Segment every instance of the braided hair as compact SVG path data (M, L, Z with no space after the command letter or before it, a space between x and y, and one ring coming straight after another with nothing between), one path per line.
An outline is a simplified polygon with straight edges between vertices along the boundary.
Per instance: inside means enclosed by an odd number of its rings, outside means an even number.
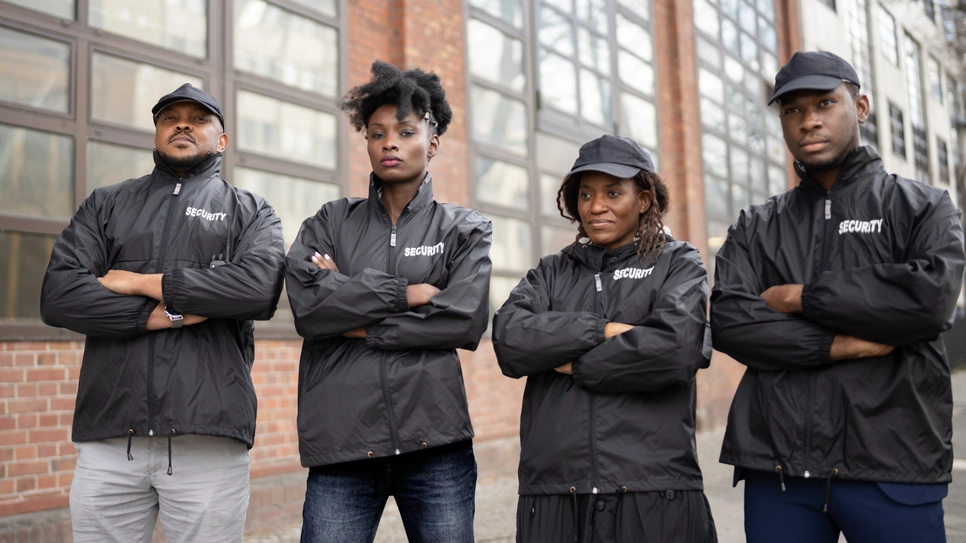
M651 203L647 210L640 216L635 237L639 239L637 254L642 263L647 255L651 263L656 262L662 253L666 242L663 219L669 209L670 195L668 188L661 176L655 172L641 169L632 179L640 192L648 192L651 196ZM571 249L583 238L587 237L578 210L578 197L581 173L566 176L557 194L557 207L562 217L578 224L578 231Z
M403 72L391 64L376 60L371 67L372 78L366 83L350 89L340 100L339 107L348 114L350 123L358 132L364 132L373 113L380 107L387 104L397 105L396 119L401 121L415 111L417 115L426 119L431 127L433 135L442 135L446 130L453 116L438 75L432 72L427 73L418 68Z

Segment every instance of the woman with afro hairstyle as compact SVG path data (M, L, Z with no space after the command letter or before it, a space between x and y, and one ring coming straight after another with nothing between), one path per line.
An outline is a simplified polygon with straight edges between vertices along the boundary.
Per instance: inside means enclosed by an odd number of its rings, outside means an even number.
M350 90L340 102L352 125L365 136L371 167L368 198L345 198L324 204L315 215L305 220L287 256L286 284L297 331L304 339L299 368L298 429L301 464L310 468L303 511L302 542L372 542L388 496L394 495L410 542L472 542L477 469L471 440L473 436L457 348L475 350L487 324L491 223L474 210L435 201L428 167L453 116L438 76L418 69L403 72L386 63L374 62L371 81Z
M578 224L576 241L559 252L544 257L513 290L493 321L493 343L503 374L513 378L527 377L521 417L517 541L529 543L574 542L674 542L703 543L716 541L716 531L704 493L695 447L695 373L710 362L711 344L706 318L708 287L706 272L697 249L666 234L662 220L669 207L669 192L646 151L630 139L606 135L584 144L574 165L558 192L560 215Z

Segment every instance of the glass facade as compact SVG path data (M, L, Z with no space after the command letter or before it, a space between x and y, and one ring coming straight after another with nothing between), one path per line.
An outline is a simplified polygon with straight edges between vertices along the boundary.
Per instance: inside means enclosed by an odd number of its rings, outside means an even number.
M5 257L0 268L0 340L12 333L48 338L52 333L39 323L37 298L52 243L83 199L95 189L149 174L154 166L152 153L154 126L150 110L160 97L187 82L211 92L223 106L230 143L222 163L222 176L230 182L260 194L273 204L284 225L287 243L291 243L302 220L315 213L321 204L344 194L340 154L337 95L344 86L339 0L238 0L226 3L201 0L168 0L149 3L137 0L33 0L0 2L0 194L0 250ZM292 337L291 314L282 306L273 322L258 327Z

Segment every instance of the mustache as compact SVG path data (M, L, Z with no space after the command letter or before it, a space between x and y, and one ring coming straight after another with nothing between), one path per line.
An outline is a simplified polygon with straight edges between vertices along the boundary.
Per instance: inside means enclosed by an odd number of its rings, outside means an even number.
M195 138L185 131L179 131L170 137L168 141L169 143L173 141L177 138L185 138L192 142L192 143L196 143Z

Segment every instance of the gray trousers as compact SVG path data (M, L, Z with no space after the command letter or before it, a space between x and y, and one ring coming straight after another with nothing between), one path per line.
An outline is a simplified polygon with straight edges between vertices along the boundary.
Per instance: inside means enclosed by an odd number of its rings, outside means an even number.
M241 542L249 499L249 456L246 444L230 438L194 435L179 435L172 438L172 474L168 475L169 458L167 437L133 437L131 445L132 461L127 458L127 438L75 443L78 457L70 492L70 509L74 543L98 542L150 543L159 513L166 540L172 543L201 541L205 543Z

